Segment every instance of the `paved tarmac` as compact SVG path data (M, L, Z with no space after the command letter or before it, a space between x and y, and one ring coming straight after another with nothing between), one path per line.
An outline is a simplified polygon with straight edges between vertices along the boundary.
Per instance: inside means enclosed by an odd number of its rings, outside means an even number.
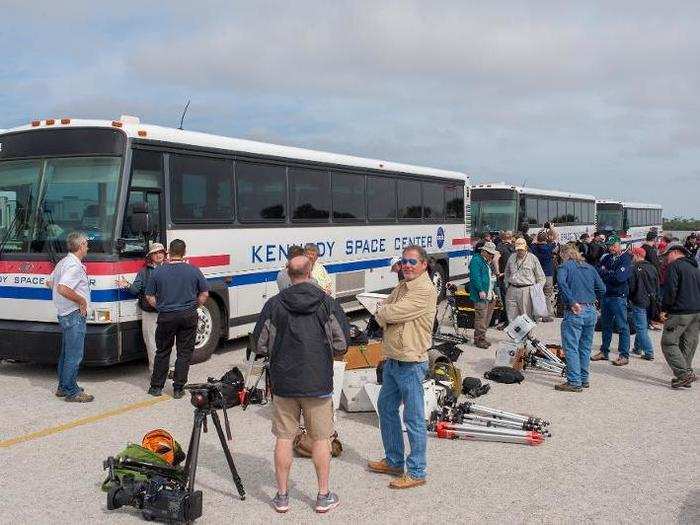
M338 412L337 427L344 445L343 456L332 461L332 488L340 495L341 505L326 516L316 516L312 508L316 493L315 478L310 459L296 459L291 473L290 512L278 516L269 505L275 489L268 406L252 406L244 413L238 407L229 411L233 433L230 447L249 496L239 502L215 433L203 434L197 486L204 491L204 523L332 522L337 523L536 523L700 523L700 420L698 416L700 382L689 389L669 389L670 372L659 350L660 333L654 332L657 359L650 363L633 356L630 366L619 368L607 363L592 363L591 388L581 393L559 393L552 389L558 378L548 373L528 371L522 385L495 385L477 403L550 419L553 436L540 446L428 439L429 484L409 491L388 490L388 478L367 472L365 460L383 456L376 414ZM102 461L153 428L167 428L186 448L192 424L192 409L188 399L152 398L146 394L148 378L145 362L81 372L80 383L97 398L93 404L67 404L53 395L56 386L53 368L2 362L0 366L0 523L136 523L140 518L135 509L106 510L105 497L99 488L104 476ZM190 381L202 381L244 361L243 342L226 343L209 362L192 367ZM493 349L481 350L466 344L459 362L463 375L480 376L493 365ZM537 333L544 342L559 342L559 321L538 327ZM505 338L501 332L492 331L494 341Z

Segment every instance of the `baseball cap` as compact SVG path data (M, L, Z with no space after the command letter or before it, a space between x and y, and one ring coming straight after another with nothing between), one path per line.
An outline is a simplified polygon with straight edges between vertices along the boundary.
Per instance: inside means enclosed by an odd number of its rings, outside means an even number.
M672 251L678 251L682 252L685 256L689 256L691 254L690 253L681 243L677 242L673 242L668 245L662 255L667 255Z
M644 249L638 246L633 248L632 247L631 253L634 255L641 257L646 257L646 253Z
M517 238L514 244L516 250L526 250L528 249L527 242L522 238Z
M610 246L615 244L619 244L621 241L619 237L614 235L612 235L607 239L606 244L608 246Z

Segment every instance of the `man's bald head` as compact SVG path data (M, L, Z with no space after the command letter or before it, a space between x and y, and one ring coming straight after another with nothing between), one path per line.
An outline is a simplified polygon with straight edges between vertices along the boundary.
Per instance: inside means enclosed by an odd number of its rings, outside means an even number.
M291 282L295 284L309 280L311 271L311 262L309 258L304 255L298 255L289 260L287 269Z

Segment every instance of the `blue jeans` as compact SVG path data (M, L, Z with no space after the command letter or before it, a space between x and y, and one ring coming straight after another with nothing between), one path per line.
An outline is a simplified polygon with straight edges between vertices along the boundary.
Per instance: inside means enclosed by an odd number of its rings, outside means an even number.
M632 309L633 321L636 329L636 333L633 347L634 351L643 352L645 356L653 357L653 345L648 330L647 309L632 305L631 311Z
M77 384L77 378L79 367L84 355L84 342L86 331L86 321L78 309L64 316L58 316L58 320L62 331L62 348L58 363L58 377L59 381L58 388L62 390L69 398L76 395L81 391Z
M620 357L629 358L630 336L627 314L627 297L604 297L601 303L601 312L602 344L600 350L606 357L608 356L613 332L613 326L617 327L619 334L619 353Z
M565 312L561 327L561 338L566 358L567 382L572 385L579 386L589 382L589 368L591 349L597 316L595 307L591 305L584 305L580 314L576 315L569 308Z
M405 463L409 476L422 479L426 477L426 459L427 433L424 410L423 382L428 368L428 362L400 362L389 358L384 364L381 389L378 400L378 406L381 434L387 462L392 467L403 468ZM404 406L403 417L411 450L409 456L405 460L403 431L398 409L402 402Z

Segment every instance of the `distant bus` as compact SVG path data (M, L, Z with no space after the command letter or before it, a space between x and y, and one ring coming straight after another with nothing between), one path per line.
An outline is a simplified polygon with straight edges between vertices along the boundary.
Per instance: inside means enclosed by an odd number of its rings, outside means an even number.
M645 240L646 234L653 229L660 232L662 228L662 206L657 204L651 204L605 200L597 200L596 206L597 230L608 234L615 233L619 235L623 244L628 246L638 244Z
M398 281L389 263L408 244L422 245L436 262L434 280L442 294L446 280L466 277L471 250L465 210L469 203L469 178L462 173L275 145L141 124L138 118L125 116L115 121L60 119L42 120L0 133L0 358L49 363L57 361L61 337L46 279L66 249L65 237L72 229L87 233L90 250L85 262L91 285L91 309L88 315L85 364L99 366L144 357L137 299L114 284L119 275L131 280L142 266L148 239L166 244L177 237L187 242L189 262L200 267L210 283L210 298L200 310L194 359L207 359L221 338L235 338L249 334L265 301L279 291L275 281L291 244L316 243L321 260L331 276L337 297L347 309L353 307L357 293L390 291Z
M535 234L541 230L545 222L552 222L560 234L560 242L576 241L583 233L593 233L595 226L595 196L514 186L503 183L473 185L471 195L471 228L475 236L488 232L492 233L506 230L519 231L527 230L530 235Z

